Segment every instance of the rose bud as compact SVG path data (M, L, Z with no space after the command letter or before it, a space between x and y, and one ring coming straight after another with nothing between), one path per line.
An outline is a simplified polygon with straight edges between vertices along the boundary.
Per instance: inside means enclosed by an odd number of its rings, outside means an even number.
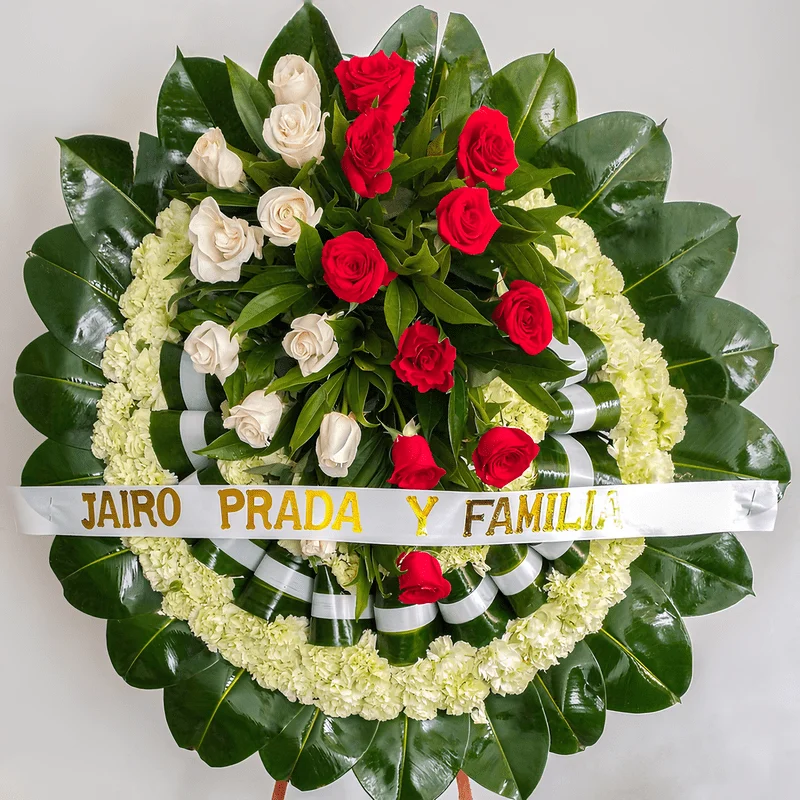
M293 54L287 54L278 59L273 70L273 78L268 83L269 88L273 91L276 105L301 103L305 101L314 106L321 106L320 80L314 67L303 57Z
M393 473L387 481L403 489L428 490L433 489L442 477L446 474L446 470L438 466L435 461L428 443L422 435L413 435L409 436L399 435L394 441L391 451L391 456L394 467Z
M382 51L367 57L354 56L348 60L341 61L335 69L335 73L342 87L347 107L352 111L363 112L372 107L377 98L377 107L385 111L391 124L396 124L401 118L409 103L414 81L415 64L403 58L395 51L389 57Z
M456 358L456 350L447 338L440 341L438 328L417 320L401 334L398 344L398 354L390 365L399 379L413 386L423 393L433 389L443 392L449 391L454 386L453 370Z
M408 605L416 605L436 602L448 596L451 589L450 583L443 576L440 564L436 558L428 553L417 551L412 551L399 557L397 561L398 566L403 572L399 577L400 594L398 598L401 603Z
M362 197L371 198L389 191L392 185L392 177L388 170L394 158L394 132L393 125L384 111L378 108L370 108L359 116L348 128L345 137L347 147L341 161L342 168L353 190Z
M269 445L280 421L284 405L276 394L266 394L264 390L258 390L248 395L241 403L232 407L229 415L223 422L224 428L235 430L239 439L255 448L262 448Z
M533 460L539 454L539 447L525 431L517 428L499 426L488 430L481 437L473 454L473 461L477 475L482 482L496 488L502 488L523 474L530 466Z
M511 284L508 291L502 295L499 302L492 315L492 319L500 330L507 333L512 342L518 345L529 355L535 355L543 351L553 339L553 325L552 316L545 296L542 290L536 285L524 280L515 280Z
M320 469L325 475L335 478L346 477L355 459L361 439L361 431L353 415L345 415L339 412L329 412L323 418L316 444L316 452Z
M456 163L458 176L471 187L484 181L491 190L505 191L505 178L515 171L519 165L515 155L515 145L509 129L508 118L500 111L483 106L469 117L459 137Z
M238 155L228 149L223 133L219 128L211 128L199 137L187 159L188 165L206 182L220 189L233 189L241 183L244 177L243 163Z
M438 223L438 233L445 242L468 255L480 255L485 251L494 234L499 228L501 224L492 211L490 204L488 190L483 188L460 187L446 194L439 203L436 212Z
M351 231L327 241L322 249L322 263L324 280L336 296L347 302L363 303L374 297L382 286L386 286L396 277L396 273L390 271L375 242L359 232Z

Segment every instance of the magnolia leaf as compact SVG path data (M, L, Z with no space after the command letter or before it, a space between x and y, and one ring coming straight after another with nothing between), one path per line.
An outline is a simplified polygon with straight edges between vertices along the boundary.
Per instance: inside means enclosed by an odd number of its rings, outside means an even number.
M266 143L263 136L263 128L264 122L269 116L273 103L269 91L262 84L236 63L227 58L225 60L227 66L234 102L240 118L250 138L261 153L268 155L272 152Z

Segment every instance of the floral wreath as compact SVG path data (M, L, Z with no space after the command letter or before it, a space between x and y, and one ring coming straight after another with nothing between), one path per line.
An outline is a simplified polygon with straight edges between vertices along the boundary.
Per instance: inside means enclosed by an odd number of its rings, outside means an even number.
M748 311L715 296L732 264L737 242L736 220L714 205L664 202L672 159L663 127L638 114L617 112L578 122L573 79L553 54L523 57L493 74L477 33L463 15L450 14L437 54L437 14L417 6L394 23L370 56L344 59L321 12L307 3L270 45L257 79L233 62L178 56L158 95L158 137L142 134L135 163L128 143L96 135L60 141L62 186L72 221L35 241L24 270L29 297L49 331L27 347L18 361L15 395L22 415L48 438L24 466L23 485L319 485L472 491L741 478L789 481L789 461L773 433L741 404L767 375L775 350L766 326ZM650 713L678 702L691 680L691 646L681 617L718 611L753 592L748 557L732 533L677 538L437 548L335 543L313 539L231 540L58 536L50 560L70 604L108 621L107 644L113 667L132 686L164 689L166 718L177 743L213 766L231 765L258 751L270 775L306 791L329 784L351 769L374 800L438 797L460 772L506 797L529 797L550 753L573 754L598 741L608 711ZM282 505L272 523L288 530L300 510Z

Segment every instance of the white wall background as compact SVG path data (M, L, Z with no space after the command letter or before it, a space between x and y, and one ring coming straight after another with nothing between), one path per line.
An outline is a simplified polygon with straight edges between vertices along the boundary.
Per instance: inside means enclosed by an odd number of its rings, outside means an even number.
M535 2L528 0L428 0L443 16L450 9L466 12L480 30L494 68L524 54L555 49L577 81L581 117L622 108L669 120L666 130L675 152L670 199L711 201L741 215L739 259L721 294L766 318L780 347L770 379L747 404L773 426L798 464L800 441L797 430L798 358L798 127L798 5L792 0L672 0L660 3L626 0ZM57 136L97 133L135 140L139 130L155 131L155 101L177 43L187 55L230 56L254 72L270 40L299 5L297 0L214 2L207 0L29 0L3 4L0 176L3 286L0 314L2 484L13 484L40 437L16 414L10 385L17 353L43 329L25 298L21 270L26 250L40 232L68 221L59 192ZM104 624L69 607L47 565L49 541L17 538L4 519L0 544L0 800L189 800L266 800L272 785L256 757L229 769L214 771L174 745L163 717L160 693L130 689L113 673L104 648ZM696 656L694 681L681 706L643 717L612 714L601 742L580 756L552 758L535 797L557 800L579 797L595 800L700 800L796 797L796 769L800 752L800 635L798 594L800 493L794 489L783 504L777 533L746 536L756 575L756 596L719 615L689 621ZM366 53L411 0L319 0L345 52ZM341 800L363 796L353 780L308 796Z

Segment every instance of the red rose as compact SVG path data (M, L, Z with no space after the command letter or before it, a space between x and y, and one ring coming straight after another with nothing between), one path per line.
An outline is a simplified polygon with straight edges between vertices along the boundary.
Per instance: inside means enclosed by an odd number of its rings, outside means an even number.
M324 280L336 296L345 301L359 303L364 302L375 296L381 286L386 286L396 277L396 273L390 271L386 262L374 241L355 231L350 231L325 242L322 252L322 263Z
M438 328L417 320L401 334L398 345L398 354L390 364L399 379L414 386L423 393L433 389L443 392L449 391L454 386L453 370L456 358L456 350L447 338L440 341Z
M552 316L545 296L542 290L536 285L524 280L515 280L510 284L509 291L502 295L491 317L499 329L508 334L511 341L518 345L529 355L535 355L543 351L553 339L553 327Z
M388 481L403 489L428 490L433 489L442 477L446 474L446 470L438 466L433 457L429 444L423 436L419 435L406 436L400 435L395 439L391 452L391 456L394 466L394 470Z
M396 51L388 57L383 51L367 57L354 56L348 60L341 61L335 69L335 73L342 87L347 107L353 111L363 112L373 106L373 101L377 98L379 108L386 112L392 125L400 120L410 101L410 95L414 82L415 63L402 58Z
M392 184L392 177L387 171L394 159L394 128L383 109L370 108L363 113L348 127L345 138L347 146L341 161L342 168L353 190L362 197L371 198L389 191Z
M539 447L527 433L521 429L509 427L496 427L488 430L481 437L473 454L473 461L477 475L483 483L498 488L502 488L525 472L539 452Z
M399 557L397 561L398 566L404 571L399 577L400 593L398 597L400 602L407 605L426 604L435 602L449 596L451 589L451 585L443 576L440 564L436 558L428 553L417 551L412 551Z
M490 189L501 191L505 190L505 178L516 170L519 164L515 156L515 144L510 132L508 119L502 112L483 106L469 117L459 137L456 163L458 175L471 187L480 182L485 182Z
M444 241L459 250L470 255L479 255L484 252L494 234L501 224L494 215L490 206L488 190L484 188L460 187L446 194L439 203L436 212L438 223L438 233Z

